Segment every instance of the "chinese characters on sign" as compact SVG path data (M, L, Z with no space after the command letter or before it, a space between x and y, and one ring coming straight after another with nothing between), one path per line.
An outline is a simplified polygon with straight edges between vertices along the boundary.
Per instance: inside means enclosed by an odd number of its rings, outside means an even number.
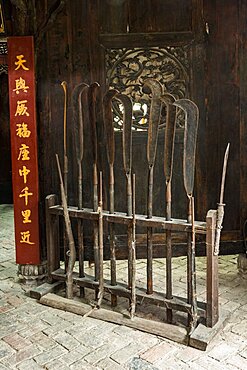
M40 264L39 238L38 209L38 202L39 198L38 189L37 139L36 126L35 80L34 69L34 53L33 38L28 36L23 37L12 37L8 39L8 63L10 116L11 138L12 166L13 195L14 201L15 227L16 253L16 262L19 264Z

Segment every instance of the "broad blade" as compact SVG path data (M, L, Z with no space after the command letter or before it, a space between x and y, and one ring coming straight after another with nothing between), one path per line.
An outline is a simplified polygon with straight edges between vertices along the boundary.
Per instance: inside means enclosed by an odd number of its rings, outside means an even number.
M199 111L197 105L189 99L181 99L173 103L176 106L182 109L185 113L185 118L184 141L183 169L184 180L184 184L187 196L191 196L193 192L194 184L195 163L196 145L198 125L199 115Z
M176 108L173 104L176 100L174 96L168 93L167 93L162 96L162 100L166 106L166 123L165 132L164 165L164 172L167 184L170 180L171 182L173 166L174 146L175 137L176 123Z
M93 158L94 163L97 163L97 155L98 157L97 148L97 138L96 119L96 114L95 110L96 100L97 90L98 90L100 86L96 81L89 86L88 93L89 116L89 118L91 129L92 146Z
M114 165L115 149L114 128L113 122L112 105L112 99L119 93L116 89L112 89L107 92L104 97L103 101L103 105L104 125L106 134L107 142L107 149L108 161L110 165Z
M119 93L116 97L123 105L124 109L123 120L123 162L125 173L127 174L131 172L132 162L132 121L133 107L131 98L126 95L120 94Z
M75 87L72 94L73 108L74 129L73 129L76 151L77 161L81 162L83 158L83 119L82 98L82 94L87 90L89 86L85 83L81 83Z
M150 113L148 131L147 155L149 167L151 167L154 165L157 147L158 131L161 116L161 112L162 104L160 98L162 94L162 87L159 81L150 78L144 81L144 88L145 86L149 87L152 93L152 100L151 102Z

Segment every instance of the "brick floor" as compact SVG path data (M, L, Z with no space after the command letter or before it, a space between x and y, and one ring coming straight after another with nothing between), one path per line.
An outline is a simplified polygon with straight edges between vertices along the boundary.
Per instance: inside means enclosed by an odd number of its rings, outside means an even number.
M231 314L223 330L217 334L206 351L202 352L162 338L122 326L104 322L88 317L83 319L77 315L43 306L28 297L27 287L20 284L16 274L13 221L13 210L11 206L1 204L0 209L0 358L0 370L12 369L27 370L45 369L54 370L77 370L104 369L108 370L133 369L155 370L160 369L230 369L247 369L247 281L238 274L237 267L237 256L223 256L219 257L220 303ZM186 296L186 258L182 257L174 259L173 265L174 289L177 294ZM201 257L197 259L198 274L197 279L198 296L202 299L205 295L205 258ZM161 288L164 283L165 267L163 260L154 260L154 285ZM138 261L137 268L137 280L141 283L145 284L145 261ZM118 265L119 270L118 279L124 281L127 277L126 263L119 260ZM106 274L110 272L108 263L106 263L107 270Z

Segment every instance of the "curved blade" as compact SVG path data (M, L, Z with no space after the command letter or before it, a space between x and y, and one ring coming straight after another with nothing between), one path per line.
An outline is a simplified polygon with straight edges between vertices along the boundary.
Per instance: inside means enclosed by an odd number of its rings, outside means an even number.
M220 200L220 204L223 204L224 193L225 181L227 165L229 154L230 143L229 142L225 151L223 166L222 177L221 183Z
M67 82L62 80L61 85L64 91L64 155L67 156L67 108L68 104L67 93L68 88L67 86Z
M176 123L176 108L173 104L176 100L175 98L172 94L166 93L161 97L162 103L163 101L166 106L166 118L165 137L164 160L164 172L167 184L170 180L171 182L173 166L174 146L175 137Z
M74 126L74 138L76 150L77 161L82 161L83 157L83 121L82 100L82 94L87 90L89 86L85 83L81 83L74 88L72 95L73 112Z
M97 155L98 157L97 148L97 138L96 119L96 114L95 110L96 98L97 91L100 87L99 83L95 82L89 86L88 93L88 97L89 115L89 119L92 132L91 131L92 145L93 159L94 163L97 163Z
M161 110L162 104L160 98L162 94L162 86L159 81L150 78L144 81L144 88L149 87L152 93L152 98L151 102L149 122L148 131L147 155L149 167L154 165L157 147L158 131L161 115Z
M113 120L112 107L112 100L115 96L115 95L119 93L116 89L113 89L108 91L105 95L103 99L103 107L104 125L106 134L107 142L107 150L108 160L109 164L114 165L115 149L114 128Z
M122 135L123 141L123 162L125 173L129 173L131 172L132 162L132 124L133 106L131 98L126 95L122 94L118 94L117 96L116 94L116 99L120 101L123 105L124 109L123 120L123 137Z
M187 195L190 196L192 195L194 186L195 161L196 147L197 134L199 115L199 111L197 105L189 99L180 99L173 103L176 106L182 109L185 113L185 118L184 141L183 169L184 180L184 184Z

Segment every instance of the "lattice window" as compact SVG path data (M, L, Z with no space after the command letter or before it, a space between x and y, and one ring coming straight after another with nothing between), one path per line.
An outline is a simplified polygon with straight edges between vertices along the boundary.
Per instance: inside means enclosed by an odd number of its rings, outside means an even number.
M189 46L174 47L170 46L166 47L140 48L129 49L125 48L121 49L106 49L106 59L107 81L109 88L114 88L130 96L133 101L133 126L135 130L146 130L148 126L150 99L148 93L142 90L143 84L146 78L154 78L161 82L167 92L171 93L177 98L189 97L189 91L188 87L189 81L189 55L190 51ZM121 130L122 126L122 106L115 102L114 105L114 121L116 130ZM184 123L184 117L182 113L179 113L178 122L178 127L183 127ZM166 118L165 110L163 108L160 128L164 127Z

